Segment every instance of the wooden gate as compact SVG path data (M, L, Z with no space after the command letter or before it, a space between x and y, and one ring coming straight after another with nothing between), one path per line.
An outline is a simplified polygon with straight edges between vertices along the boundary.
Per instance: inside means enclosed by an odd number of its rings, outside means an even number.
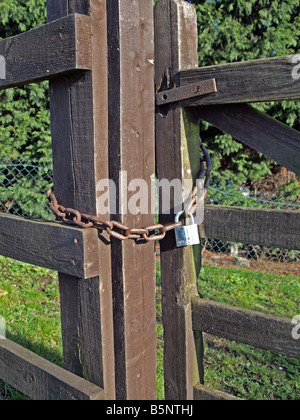
M139 2L139 7L131 0L114 1L96 0L47 0L48 25L0 42L0 52L6 59L6 79L0 81L0 89L50 78L51 121L55 194L60 203L89 214L110 218L110 214L101 214L98 207L99 181L109 179L114 180L119 191L119 173L126 171L128 180L139 178L149 182L155 171L154 109L155 105L153 82L154 78L153 5L152 0ZM156 399L156 321L155 296L155 256L153 242L138 246L132 241L123 242L100 235L96 229L82 230L54 223L33 222L1 214L1 239L0 252L4 255L59 271L64 362L66 371L53 366L7 340L0 340L0 377L33 399L99 398L114 399ZM117 213L114 218L131 226L154 225L154 216L150 211L143 215L119 214L127 203L126 197L117 195Z
M155 171L159 180L190 179L195 183L199 168L199 120L204 119L299 174L299 133L254 110L246 103L271 100L300 99L300 82L292 78L293 65L288 57L202 68L198 68L196 15L193 7L183 0L158 0L153 20L153 0L47 0L48 24L34 30L0 42L0 53L6 60L6 79L0 80L0 89L50 79L51 119L55 194L60 203L84 213L115 219L130 227L152 226L155 222L150 199L144 215L125 212L131 195L124 194L122 174L126 173L128 185L133 178L146 181L150 193ZM63 346L65 369L61 369L8 340L0 339L0 377L32 399L118 399L152 400L156 398L156 362L155 259L154 242L121 241L96 230L75 228L63 224L31 221L8 215L0 215L0 254L59 271ZM291 321L200 300L196 283L201 266L201 246L177 249L173 233L169 232L161 243L166 399L227 399L231 397L203 386L203 347L202 332L207 332L299 358L299 343L291 337ZM299 249L299 212L222 208L209 208L205 208L205 230L208 237ZM104 213L99 204L99 189L105 179L114 181L116 188L115 214ZM214 79L217 88L215 93L195 97L201 82ZM161 224L174 222L175 213L159 215ZM155 89L158 103L155 114ZM269 75L260 78L256 74Z
M283 57L198 68L198 42L196 10L184 0L160 0L155 7L155 43L156 47L155 68L155 81L159 104L172 99L176 101L156 108L156 143L157 175L159 179L185 179L192 175L195 183L199 168L199 124L201 120L207 121L252 148L264 154L294 172L300 174L300 134L287 126L255 110L249 102L293 100L300 98L300 80L293 78L293 57ZM170 237L161 242L163 320L165 337L165 383L166 399L236 399L231 396L204 386L203 360L204 354L202 334L204 332L296 358L300 358L300 342L292 338L293 324L288 320L203 300L198 297L197 280L201 264L200 247L176 249L174 237ZM300 214L296 211L283 211L209 206L205 208L204 227L206 237L235 242L248 243L292 249L300 249ZM184 95L188 92L190 96L194 95L204 81L215 79L217 92L187 99ZM163 223L173 220L174 215L161 215L159 220Z

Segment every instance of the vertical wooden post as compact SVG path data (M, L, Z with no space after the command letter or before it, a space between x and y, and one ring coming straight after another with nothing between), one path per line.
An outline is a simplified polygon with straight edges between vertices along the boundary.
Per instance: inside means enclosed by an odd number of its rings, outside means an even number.
M75 208L82 212L101 215L97 206L97 181L109 178L108 167L108 127L107 108L108 104L107 91L107 39L106 0L47 0L48 22L72 13L91 14L91 29L92 71L78 73L51 81L50 88L52 135L55 193L59 201L66 206ZM63 345L65 368L105 389L106 398L113 399L115 395L112 301L110 246L99 243L99 255L95 255L95 259L99 259L101 276L86 280L59 274L61 301Z
M196 345L192 329L191 306L191 298L197 294L196 282L200 270L201 260L201 246L182 248L176 248L174 233L169 233L165 240L161 242L161 263L163 316L165 347L164 358L165 384L165 393L166 399L193 399L193 386L199 382L199 371L197 365L197 356L196 347L201 349L201 342ZM157 92L174 87L173 76L180 70L197 67L198 63L197 47L198 43L196 12L192 5L183 0L159 0L155 8L155 57L156 71L155 80ZM159 180L164 179L172 180L193 178L194 184L200 169L199 154L199 134L198 121L194 120L192 113L188 110L183 111L175 105L170 105L159 108L156 113L156 140L157 174ZM175 215L171 209L171 215L161 214L160 219L161 223L173 222ZM183 188L183 197L187 194Z
M146 214L131 214L127 204L136 192L132 193L126 189L133 179L146 180L150 192L150 185L155 173L154 118L154 51L153 0L111 0L107 2L109 78L109 140L110 178L116 183L118 192L121 184L122 191L117 197L117 214L112 216L130 227L143 227L154 223L154 216L151 212L151 204L149 199ZM137 244L133 241L120 242L112 237L112 265L114 316L116 391L117 399L151 400L156 398L156 328L155 293L155 264L154 243ZM120 180L120 170L126 174L127 179Z

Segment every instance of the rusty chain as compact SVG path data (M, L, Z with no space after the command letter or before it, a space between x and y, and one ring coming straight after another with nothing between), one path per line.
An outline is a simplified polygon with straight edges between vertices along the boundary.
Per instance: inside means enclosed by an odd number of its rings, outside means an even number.
M120 222L112 220L107 220L101 217L94 216L81 213L77 210L71 208L67 208L59 204L52 190L51 188L47 192L47 196L51 210L56 216L58 221L62 221L67 224L82 228L95 228L101 230L105 230L109 235L122 241L132 239L138 241L143 240L147 242L159 241L165 238L166 233L179 227L183 226L183 221L176 222L165 225L160 224L156 224L142 228L132 228ZM199 178L203 183L203 187L200 197L197 196L198 190L198 186L194 187L191 197L186 206L184 212L186 216L195 213L198 205L204 200L207 194L210 181L210 176L212 167L209 152L203 144L200 136L200 171Z
M205 198L208 192L211 177L212 165L210 155L207 149L203 144L201 137L199 135L200 145L200 166L199 181L203 182L203 186L201 194L199 197L197 196L198 190L197 186L194 187L191 198L187 204L184 209L185 216L187 217L190 212L193 216L195 214L197 207ZM205 166L206 163L206 168Z

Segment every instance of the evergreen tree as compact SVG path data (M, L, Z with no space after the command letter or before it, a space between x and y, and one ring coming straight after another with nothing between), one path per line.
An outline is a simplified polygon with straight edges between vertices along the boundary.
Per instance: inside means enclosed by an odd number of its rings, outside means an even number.
M49 186L50 180L48 176L52 169L52 161L48 81L37 84L32 84L19 88L12 88L0 92L0 161L5 160L6 170L0 172L0 207L17 214L49 219L49 214L45 209L47 204L44 193ZM6 38L34 28L46 23L46 0L1 0L0 5L0 38ZM34 159L38 159L41 164L37 169L35 166Z
M294 54L298 54L300 50L300 11L299 0L194 0L193 3L197 11L199 31L199 66L204 66ZM218 185L225 185L230 183L239 185L246 181L250 183L264 177L276 168L275 164L260 154L237 142L230 136L204 123L202 129L203 138L207 144L213 156L213 178ZM258 109L298 130L300 129L299 113L300 107L300 102L271 102L255 105Z
M32 84L19 88L14 88L6 90L0 92L0 159L5 157L12 158L18 158L22 153L22 161L37 158L48 163L51 161L51 145L50 122L49 105L48 82L44 82L39 84ZM18 34L46 23L46 0L2 0L0 3L0 38L4 38Z
M299 0L215 0L192 0L197 12L199 29L199 65L203 66L300 53L299 37L300 31ZM51 158L51 146L48 89L48 83L44 82L0 92L0 157L17 157L21 154L29 159L33 157L49 162ZM213 178L219 185L225 185L229 182L239 185L245 181L254 181L268 175L275 165L262 155L235 141L231 137L203 122L202 127L203 138L212 154L214 167ZM11 36L46 23L46 0L1 0L0 5L0 38ZM287 102L279 103L274 102L255 105L261 110L296 129L300 130L299 114L300 102Z

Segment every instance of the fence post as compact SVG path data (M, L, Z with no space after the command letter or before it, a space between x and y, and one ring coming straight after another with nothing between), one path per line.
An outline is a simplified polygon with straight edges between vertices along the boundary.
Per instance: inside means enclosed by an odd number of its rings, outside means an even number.
M117 187L117 213L113 217L131 227L140 227L153 225L155 217L152 213L150 196L143 194L143 199L147 198L146 208L140 214L132 214L128 205L131 200L136 201L138 190L131 192L127 188L133 180L139 180L151 193L151 181L154 177L155 170L154 119L154 45L153 0L111 0L107 2L109 90L109 147L110 179L114 181ZM113 289L116 389L117 399L151 400L156 398L156 317L155 294L155 262L154 243L137 244L133 241L122 241L112 238L112 267Z
M97 206L97 181L109 178L108 168L107 69L107 43L106 0L47 0L48 22L72 13L91 14L92 70L50 80L51 119L55 193L59 201L66 206L77 209L82 212L101 215ZM110 246L99 241L99 253L94 256L99 260L101 276L84 280L76 277L59 274L63 345L65 368L105 389L106 398L111 399L115 398L112 299Z
M166 399L193 399L193 386L199 382L199 371L201 376L201 366L202 336L194 337L192 328L191 305L191 298L197 294L196 283L201 264L201 247L176 248L174 233L167 235L166 239L161 242L161 262L163 317L165 346L164 359L165 383L165 393ZM180 70L191 68L198 66L198 59L197 50L198 42L196 10L184 0L159 0L155 8L155 59L156 69L155 82L157 91L162 91L174 87L173 76ZM181 180L193 178L194 184L200 170L199 153L199 128L198 121L194 119L191 111L181 109L175 105L166 105L156 111L156 140L157 174L159 180L166 179L170 181L177 179ZM172 209L171 215L160 214L160 223L166 223L173 222L175 216Z

